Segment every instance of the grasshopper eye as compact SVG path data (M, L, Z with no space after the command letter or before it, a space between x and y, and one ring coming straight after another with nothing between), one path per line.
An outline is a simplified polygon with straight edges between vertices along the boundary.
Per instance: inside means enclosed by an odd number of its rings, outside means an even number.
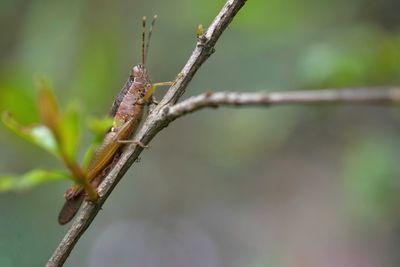
M134 66L132 70L132 75L135 77L139 77L143 76L146 71L146 70L143 65L139 64L135 66Z

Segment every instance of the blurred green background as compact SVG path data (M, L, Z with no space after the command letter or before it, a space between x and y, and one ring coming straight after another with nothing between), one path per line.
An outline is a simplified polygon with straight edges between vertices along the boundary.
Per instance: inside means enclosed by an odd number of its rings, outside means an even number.
M115 190L90 228L75 248L65 266L198 266L263 267L400 266L399 246L400 242L400 166L397 161L400 155L399 127L400 113L397 107L314 106L206 110L179 119L160 133ZM3 0L0 4L0 111L10 110L20 122L30 123L38 120L32 76L39 73L50 77L62 106L78 105L83 117L91 115L100 117L107 113L115 96L127 78L132 66L140 61L140 25L142 16L158 14L159 19L155 29L148 59L148 67L154 82L172 80L184 65L194 46L197 25L202 23L206 28L224 4L223 0L119 1L92 0L54 1ZM393 0L322 1L318 0L249 0L218 42L215 53L199 71L187 90L186 97L210 90L226 90L243 91L305 89L354 86L400 85L400 2ZM56 222L57 214L63 202L63 193L71 182L48 183L25 193L0 194L0 266L43 266L67 230ZM18 138L0 126L0 172L5 173L22 173L34 168L63 168L52 156ZM87 131L82 137L82 154L92 137ZM161 88L157 93L159 99L163 93Z

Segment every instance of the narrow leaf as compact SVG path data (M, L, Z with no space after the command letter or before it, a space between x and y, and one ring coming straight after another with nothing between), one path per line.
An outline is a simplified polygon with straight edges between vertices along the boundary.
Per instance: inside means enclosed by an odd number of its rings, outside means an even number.
M88 123L87 123L89 128L95 136L90 146L87 150L84 157L82 165L84 170L87 170L90 162L95 152L99 147L103 141L105 135L112 126L113 124L113 118L107 117L102 119L96 118L89 118Z
M60 148L67 157L71 160L75 160L78 146L80 133L79 132L79 126L78 113L75 109L71 109L65 113L62 119L60 126L60 132L61 136L60 143Z
M0 176L0 192L4 192L13 191L17 192L27 190L39 185L49 182L62 180L65 179L70 179L70 177L67 173L60 171L55 170L53 171L42 170L36 169L22 175L10 175Z
M26 140L40 147L54 155L58 157L59 156L57 143L51 131L46 126L42 125L27 127L22 126L16 121L13 118L9 113L6 112L2 114L2 121L4 125L17 135Z
M38 101L38 106L41 117L43 122L53 133L57 140L61 140L61 131L60 127L61 117L59 106L57 102L56 98L48 82L45 79L41 78L38 81L39 94Z
M91 117L93 118L89 118L87 124L89 129L95 134L96 138L98 138L102 139L105 134L113 125L114 119L110 117L103 118L101 119Z
M97 140L95 139L86 151L83 159L82 166L83 170L86 171L88 170L88 168L90 161L93 156L94 152L97 150L101 143Z

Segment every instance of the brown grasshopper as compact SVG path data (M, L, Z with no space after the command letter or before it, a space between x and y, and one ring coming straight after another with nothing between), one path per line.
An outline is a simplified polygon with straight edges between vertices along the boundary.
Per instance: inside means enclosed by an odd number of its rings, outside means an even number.
M122 146L126 143L134 143L140 146L146 147L138 141L127 140L134 134L138 127L143 116L145 106L154 101L153 94L156 87L161 86L170 86L174 82L167 82L152 84L145 66L152 30L157 16L154 16L148 33L147 44L145 40L146 34L146 17L143 17L142 28L142 40L141 44L142 52L142 58L141 63L133 67L132 71L129 78L115 100L109 114L114 119L112 127L105 135L102 143L95 151L89 163L86 178L96 189L109 171L117 161L120 155ZM78 184L67 190L64 194L66 201L59 214L58 221L62 225L68 223L75 215L79 209L86 195L82 185ZM98 199L89 199L89 201L95 202Z

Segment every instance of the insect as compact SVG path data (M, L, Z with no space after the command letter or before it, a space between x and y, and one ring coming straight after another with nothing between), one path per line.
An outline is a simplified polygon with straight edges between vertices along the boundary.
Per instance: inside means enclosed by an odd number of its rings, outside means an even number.
M148 34L146 43L146 17L143 17L142 26L142 37L141 46L142 54L141 63L133 67L130 76L115 100L109 114L113 119L113 125L105 135L101 144L94 153L89 163L86 178L96 189L109 171L118 160L121 153L121 149L125 143L134 143L140 146L145 147L139 141L128 140L136 131L144 114L145 106L154 101L153 94L156 87L163 86L170 86L174 82L151 83L148 72L145 66L152 32L157 16L154 16ZM76 214L86 196L85 191L81 185L77 184L67 190L64 194L66 201L59 214L58 221L62 225L68 223ZM88 199L94 202L98 199Z

